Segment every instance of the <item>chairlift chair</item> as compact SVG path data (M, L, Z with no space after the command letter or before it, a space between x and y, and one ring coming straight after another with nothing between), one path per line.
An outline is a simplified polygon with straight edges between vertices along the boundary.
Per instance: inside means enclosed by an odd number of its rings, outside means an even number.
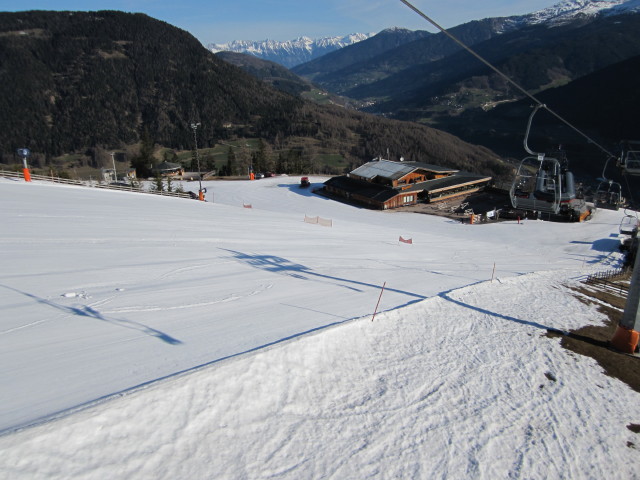
M623 204L624 200L622 196L622 188L620 183L610 180L606 181L601 181L594 195L593 201L596 208L601 208L614 210L618 210L621 205Z
M627 214L622 218L619 229L620 234L627 235L637 235L638 229L640 222L638 218L634 215Z
M599 178L600 182L593 197L593 203L596 208L602 208L616 210L624 203L624 199L622 196L622 187L619 183L607 178L606 175L607 166L614 157L609 157L603 166L602 178Z
M622 153L620 158L619 165L622 169L624 173L631 175L640 175L640 141L625 141Z
M545 105L539 104L534 109L529 118L524 140L524 148L530 156L524 158L520 164L510 191L511 202L514 208L535 211L539 213L559 214L566 215L571 219L584 219L589 212L583 200L577 200L574 176L568 169L568 162L565 152L559 149L549 156L543 153L533 152L528 145L528 139L534 114Z
M559 212L562 193L561 168L559 161L554 158L541 156L527 156L521 162L510 190L511 201L514 208L555 214Z
M529 155L522 160L516 172L510 191L511 203L514 208L556 214L560 211L563 184L562 177L562 166L556 158L548 157L543 153L533 152L528 145L528 139L534 114L544 105L537 105L534 109L529 118L524 139L524 147Z

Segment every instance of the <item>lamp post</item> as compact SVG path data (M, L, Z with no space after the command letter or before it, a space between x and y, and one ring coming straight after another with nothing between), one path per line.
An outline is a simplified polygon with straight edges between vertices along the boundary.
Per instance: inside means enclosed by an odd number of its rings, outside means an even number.
M197 128L202 124L198 123L191 123L191 128L193 129L194 137L195 151L198 171L199 187L199 200L204 202L204 194L201 181L202 176L201 175L199 158L197 142Z

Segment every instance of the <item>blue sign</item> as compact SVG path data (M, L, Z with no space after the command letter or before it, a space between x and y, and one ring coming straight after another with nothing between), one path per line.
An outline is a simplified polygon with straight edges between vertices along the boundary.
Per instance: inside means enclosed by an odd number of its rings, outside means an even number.
M24 157L28 157L30 154L30 150L26 148L20 148L16 150L18 154Z

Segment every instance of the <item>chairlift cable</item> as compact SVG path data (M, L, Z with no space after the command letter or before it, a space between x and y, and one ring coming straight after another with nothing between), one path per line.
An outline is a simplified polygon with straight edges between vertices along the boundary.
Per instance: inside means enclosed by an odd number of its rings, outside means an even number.
M529 148L528 143L528 139L534 115L539 109L543 107L543 104L539 104L534 107L534 111L530 114L527 125L525 136L523 141L524 147L527 153L534 156L540 157L544 157L544 154L534 152Z
M602 178L606 181L611 181L606 177L605 172L607 167L610 160L616 157L612 156L610 156L605 163L604 168L603 166Z
M407 0L399 0L413 11L435 27L452 40L492 70L526 96L534 101L538 107L544 108L559 120L564 123L587 140L588 142L593 144L609 156L614 156L613 154L590 137L543 103L513 80L456 37L412 4Z

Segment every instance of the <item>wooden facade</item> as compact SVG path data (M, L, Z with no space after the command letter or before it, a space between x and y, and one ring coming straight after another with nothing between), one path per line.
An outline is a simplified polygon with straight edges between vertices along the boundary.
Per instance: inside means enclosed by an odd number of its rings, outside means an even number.
M359 167L346 176L334 177L325 182L325 191L350 202L377 209L388 209L425 202L441 201L483 189L491 182L491 177L483 176L416 162L395 162L387 160L375 160Z

